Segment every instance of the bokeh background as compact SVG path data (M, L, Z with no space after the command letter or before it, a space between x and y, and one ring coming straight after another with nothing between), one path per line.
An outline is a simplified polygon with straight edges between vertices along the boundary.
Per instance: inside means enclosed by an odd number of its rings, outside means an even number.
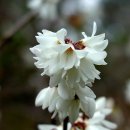
M126 89L127 83L130 78L130 1L128 0L62 0L55 6L58 14L51 16L49 13L52 9L47 7L45 11L48 16L43 16L28 7L28 0L0 0L0 103L0 130L37 130L37 124L41 123L43 124L50 123L57 124L59 119L51 120L51 114L46 110L43 111L41 108L36 108L34 104L35 98L38 92L43 88L48 86L49 77L45 76L40 76L41 71L36 68L34 64L33 56L29 50L30 47L36 45L35 35L43 29L48 29L52 31L56 31L63 27L68 29L68 37L71 37L74 41L78 40L81 36L80 32L84 31L91 36L93 21L96 21L98 29L97 34L106 33L106 38L109 39L109 45L106 50L108 54L106 61L109 65L97 67L101 72L101 80L96 80L93 85L93 89L97 97L104 96L113 99L114 105L113 112L109 119L118 124L117 130L130 130L130 97L130 89L129 91ZM80 1L82 5L77 4Z

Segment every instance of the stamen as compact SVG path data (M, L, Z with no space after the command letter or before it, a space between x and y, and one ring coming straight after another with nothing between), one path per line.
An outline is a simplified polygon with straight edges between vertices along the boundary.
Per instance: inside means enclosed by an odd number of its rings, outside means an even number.
M82 40L79 41L74 43L75 42L71 42L73 41L68 38L65 39L65 44L72 44L73 45L75 49L80 50L84 49L86 46L84 45ZM67 52L69 51L70 53L70 49L72 53L72 49L69 48Z
M65 51L67 54L71 54L73 51L73 49L71 47L69 48Z
M75 123L74 122L73 127L77 127L82 130L85 130L86 126L87 127L85 123L86 122L81 122L79 121Z
M72 45L72 39L71 41L68 37L67 39L66 37L65 42L67 44L71 43Z
M73 44L75 48L75 49L80 50L84 49L85 47L85 46L82 41L79 41Z
M61 44L59 40L58 39L57 44Z

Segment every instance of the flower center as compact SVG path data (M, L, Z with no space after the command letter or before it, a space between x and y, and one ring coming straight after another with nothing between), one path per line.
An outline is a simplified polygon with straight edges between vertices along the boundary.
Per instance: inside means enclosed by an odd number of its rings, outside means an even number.
M72 44L76 50L81 50L85 48L87 46L84 45L82 40L81 40L77 42L71 42L73 41L68 38L65 39L65 44ZM71 51L72 51L72 50L71 49Z
M84 46L83 41L79 40L81 41L76 42L74 45L75 49L80 50L84 49L85 48L85 44Z
M77 127L78 128L82 130L85 130L86 126L85 122L81 122L79 121L73 124L73 128Z
M73 49L71 47L69 48L65 51L67 54L71 54L73 51Z
M66 38L65 41L66 44L70 44L68 43L73 44L72 40L71 40L68 38Z

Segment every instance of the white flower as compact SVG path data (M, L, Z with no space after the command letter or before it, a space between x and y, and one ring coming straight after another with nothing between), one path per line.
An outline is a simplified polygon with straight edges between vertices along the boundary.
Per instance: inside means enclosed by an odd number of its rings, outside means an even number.
M104 60L107 54L104 50L109 42L106 40L104 40L105 36L105 34L94 36L96 32L96 23L94 23L92 35L93 36L89 37L83 32L83 34L84 38L77 42L72 42L70 39L66 38L67 32L64 28L55 33L50 31L44 30L43 31L43 35L42 33L38 33L38 37L37 35L36 38L39 43L39 45L35 46L34 47L30 49L36 56L37 57L33 57L38 61L34 64L39 68L43 68L44 70L43 74L42 75L46 74L50 76L51 80L51 84L55 83L53 84L57 85L57 84L60 79L60 77L64 78L66 77L69 81L69 73L73 74L74 73L75 73L79 76L74 76L76 77L72 79L76 81L77 82L82 82L89 83L94 82L95 78L100 79L99 74L101 73L95 68L94 64L99 65L105 65L106 63Z
M38 126L38 130L63 130L63 125L62 124L58 126L54 125L46 124L41 124L39 125ZM71 130L71 125L72 124L68 123L67 128L67 130Z
M46 30L43 30L43 35L42 33L38 33L38 36L36 36L37 42L38 40L39 45L35 46L32 48L30 48L31 52L35 54L36 56L37 57L33 57L38 61L35 64L37 68L43 68L44 70L44 71L42 75L45 73L46 74L51 75L59 71L60 69L61 71L60 63L59 54L56 49L55 51L54 48L58 48L58 46L60 50L60 44L64 44L65 46L64 41L65 37L67 33L65 29L62 29L58 31L59 32L54 33L50 31ZM66 46L63 48L61 49L66 49Z
M43 18L51 19L51 20L56 18L57 16L57 5L59 1L60 0L29 0L28 5L29 8L37 12L38 12L38 13L42 19Z
M94 98L96 97L92 90L86 86L84 87L77 87L75 91L73 89L71 90L67 88L66 90L63 85L63 87L62 88L62 83L57 87L59 88L53 87L51 88L49 87L42 90L40 92L37 97L35 102L36 106L42 106L43 110L44 109L48 107L49 112L54 112L52 118L54 118L57 113L58 113L61 120L62 120L66 117L69 116L70 121L73 122L76 120L79 114L79 110L81 109L83 111L90 117L92 117L95 111L95 102ZM66 85L65 87L67 87Z
M91 129L100 130L105 130L116 129L117 127L117 125L116 124L109 121L105 119L107 115L108 116L112 111L112 108L107 108L107 99L105 97L101 97L97 99L96 102L96 112L95 112L93 117L90 119L86 121L88 125L87 130L93 130Z
M128 80L126 84L125 93L124 91L126 101L129 103L130 103L130 80Z
M84 32L82 33L84 37L84 39L82 39L82 43L84 44L85 47L86 45L85 50L86 51L88 52L87 58L91 60L93 63L93 64L100 65L105 65L106 63L104 60L107 55L107 53L103 50L107 47L108 43L108 40L104 40L105 36L105 34L101 34L96 36L95 35L97 29L96 24L94 21L93 30L91 37L88 37Z
M108 101L109 100L104 97L101 97L97 99L96 102L96 112L94 113L98 112L96 113L100 113L104 115L105 116L109 115L112 111L112 108L107 107Z
M58 111L60 111L59 117L61 118L59 119L63 119L67 116L65 114L64 116L64 111L67 114L68 113L69 118L71 122L73 122L78 118L79 112L80 109L85 112L85 114L89 116L91 118L93 115L95 111L95 102L94 97L95 99L95 94L93 93L91 89L86 86L84 88L80 87L75 90L76 91L73 99L68 99L68 95L69 96L66 90L67 90L67 89L64 91L63 92L64 88L60 87L59 88L59 95L63 98L60 98L61 101L57 103L57 107ZM72 92L69 92L69 94L73 94L73 90Z
M84 128L86 130L107 130L116 129L117 127L117 125L116 124L109 121L105 119L106 117L106 116L110 114L112 110L112 108L108 108L106 107L107 103L107 101L105 97L102 97L96 100L96 112L95 112L93 117L90 119L85 119L83 118L83 114L80 114L79 117L74 124L73 127L82 128Z

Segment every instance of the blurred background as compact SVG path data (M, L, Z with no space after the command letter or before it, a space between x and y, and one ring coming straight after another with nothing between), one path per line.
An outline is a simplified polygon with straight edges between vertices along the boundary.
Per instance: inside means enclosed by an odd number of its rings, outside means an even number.
M130 83L128 82L130 78L130 0L0 0L0 102L0 130L37 130L37 124L41 123L43 124L50 123L57 124L59 120L51 120L51 114L46 110L43 111L41 108L37 108L34 104L36 96L41 89L48 86L49 77L45 76L40 76L41 71L36 68L34 64L33 56L29 50L29 48L37 44L35 37L42 29L47 29L52 31L56 31L63 27L68 30L68 36L75 41L82 37L80 32L84 31L90 36L92 31L93 21L96 21L98 29L96 34L105 33L108 40L109 38L109 45L106 50L108 54L106 61L109 65L96 67L101 71L101 80L97 80L95 81L93 89L97 97L103 96L107 97L113 101L114 105L113 112L109 118L112 121L118 124L117 130L130 130Z

